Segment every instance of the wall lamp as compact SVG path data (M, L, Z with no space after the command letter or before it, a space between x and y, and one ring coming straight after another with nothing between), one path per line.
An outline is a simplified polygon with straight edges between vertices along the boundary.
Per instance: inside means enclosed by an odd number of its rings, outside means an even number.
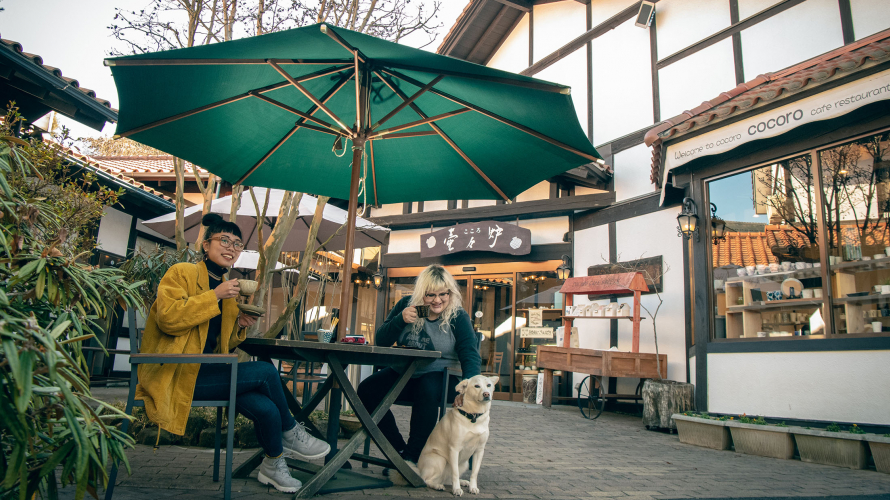
M714 245L717 245L719 241L726 241L726 224L724 220L716 215L717 206L713 203L710 202L712 235Z
M372 277L374 285L375 288L379 290L382 288L384 277L382 273L378 270L378 271L374 273Z
M682 236L688 239L695 235L698 242L698 222L697 209L695 203L692 198L685 197L682 202L682 212L677 216L678 226L678 236Z
M570 259L568 255L562 255L562 264L560 264L556 270L557 278L560 280L565 280L571 276L571 263Z

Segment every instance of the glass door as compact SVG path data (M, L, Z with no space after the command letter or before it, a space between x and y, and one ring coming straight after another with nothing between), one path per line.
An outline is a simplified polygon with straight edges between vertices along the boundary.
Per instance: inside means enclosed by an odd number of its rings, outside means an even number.
M513 274L506 275L472 276L471 302L465 308L471 316L475 330L483 335L480 353L482 360L482 373L488 376L499 376L500 380L495 389L494 399L511 400L512 369L513 305Z

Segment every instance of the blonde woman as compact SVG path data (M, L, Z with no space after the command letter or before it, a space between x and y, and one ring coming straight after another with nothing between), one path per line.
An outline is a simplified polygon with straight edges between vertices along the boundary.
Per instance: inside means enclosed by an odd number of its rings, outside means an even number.
M459 365L464 378L470 378L481 373L481 359L478 348L478 342L469 316L462 306L461 294L456 281L441 265L430 265L417 277L413 294L400 300L393 308L376 333L376 345L385 347L397 345L441 352L442 357L417 370L401 393L400 399L413 401L409 438L406 443L399 431L392 413L388 411L379 423L380 430L402 457L416 463L421 451L437 422L438 410L442 397L442 373L447 367ZM400 375L395 369L387 368L371 375L359 385L358 393L365 406L372 410L378 406ZM427 306L427 317L419 317L417 306Z

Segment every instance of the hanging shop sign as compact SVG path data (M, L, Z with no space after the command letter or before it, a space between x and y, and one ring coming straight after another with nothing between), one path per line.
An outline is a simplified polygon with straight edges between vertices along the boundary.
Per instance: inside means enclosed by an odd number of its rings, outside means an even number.
M735 123L669 146L665 153L663 184L666 180L669 171L700 157L724 153L748 142L777 136L805 124L838 117L868 104L890 99L890 70L853 82L849 83ZM664 190L659 200L663 202Z
M421 257L433 257L466 251L487 251L515 255L525 255L531 252L531 230L509 223L492 221L459 224L451 227L420 235L421 251Z

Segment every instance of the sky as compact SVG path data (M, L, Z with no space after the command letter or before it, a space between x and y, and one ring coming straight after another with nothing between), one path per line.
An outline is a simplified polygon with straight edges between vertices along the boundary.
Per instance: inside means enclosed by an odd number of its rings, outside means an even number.
M151 0L0 0L0 6L5 9L0 15L0 37L21 43L25 52L41 55L45 64L61 69L64 76L77 79L82 87L93 89L98 97L109 100L114 108L118 107L118 100L110 69L103 66L103 61L109 50L119 44L112 36L108 26L114 18L116 7L131 10L138 10L148 5ZM442 24L436 41L424 48L434 52L469 0L443 0L437 21ZM61 123L72 130L71 137L113 136L115 125L109 124L100 132L60 116ZM417 39L404 41L408 46L426 42ZM421 3L431 3L431 0L420 0Z

